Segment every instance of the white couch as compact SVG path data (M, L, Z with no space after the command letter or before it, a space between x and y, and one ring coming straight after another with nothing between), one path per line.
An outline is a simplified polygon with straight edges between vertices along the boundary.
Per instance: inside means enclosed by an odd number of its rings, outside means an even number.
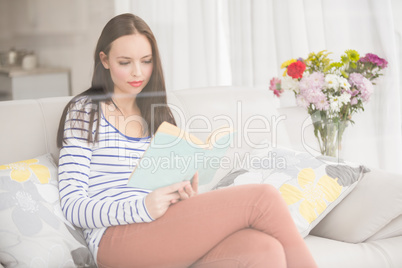
M402 175L393 174L379 170L370 170L358 184L354 190L319 223L305 239L319 267L373 267L377 268L394 267L402 267ZM301 149L301 125L308 115L299 107L277 108L276 102L268 91L246 88L222 87L213 87L176 91L168 94L168 100L179 125L192 129L195 134L205 139L208 126L206 122L210 122L212 129L231 118L240 134L240 148L235 149L242 153L251 150L253 146L265 138L285 146ZM71 97L62 97L33 100L9 101L0 103L0 149L0 165L30 158L50 152L55 160L59 157L56 145L56 134L62 109ZM218 171L214 183L233 168L232 166ZM211 186L202 187L203 191L208 190Z

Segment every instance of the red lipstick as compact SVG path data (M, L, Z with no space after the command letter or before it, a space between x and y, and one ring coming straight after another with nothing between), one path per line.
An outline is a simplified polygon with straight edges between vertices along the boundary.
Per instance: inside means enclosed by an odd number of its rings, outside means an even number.
M143 81L132 81L134 82L129 82L130 85L134 87L140 87L142 85Z

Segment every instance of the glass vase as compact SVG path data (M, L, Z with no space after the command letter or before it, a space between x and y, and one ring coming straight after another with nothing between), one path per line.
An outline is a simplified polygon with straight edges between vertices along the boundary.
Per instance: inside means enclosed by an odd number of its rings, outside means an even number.
M314 133L318 141L320 151L322 155L331 157L342 158L342 137L345 130L348 125L348 120L340 120L339 117L329 115L322 111L317 118L317 114L311 115L313 121L314 129Z

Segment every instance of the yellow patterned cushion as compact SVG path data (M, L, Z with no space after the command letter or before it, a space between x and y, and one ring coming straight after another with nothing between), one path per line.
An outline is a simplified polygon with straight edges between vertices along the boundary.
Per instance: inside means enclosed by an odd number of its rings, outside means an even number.
M60 207L58 185L58 169L49 153L35 158L4 165L0 165L0 263L6 267L96 267L92 257L87 247L81 233L65 220Z
M277 188L286 202L300 233L304 237L342 200L351 192L363 176L368 170L363 166L342 162L338 159L319 157L315 157L306 152L300 152L281 147L272 147L268 143L266 148L255 150L249 155L249 159L243 159L243 162L246 166L229 174L222 179L215 188L219 188L252 183L256 184L271 184Z

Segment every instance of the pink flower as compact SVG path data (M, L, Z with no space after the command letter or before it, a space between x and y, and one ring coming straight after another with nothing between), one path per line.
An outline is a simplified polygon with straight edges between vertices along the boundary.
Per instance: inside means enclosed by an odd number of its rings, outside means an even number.
M373 84L366 78L364 78L363 81L364 86L362 88L360 91L361 91L361 98L364 100L362 101L368 102L373 92L374 88L373 89Z
M358 99L355 97L353 97L350 102L351 105L356 105L358 103Z
M321 92L323 87L324 87L325 81L324 74L319 72L315 72L307 76L304 76L300 81L300 91L309 90L313 90L319 92Z
M273 92L277 97L281 97L280 96L283 91L283 89L281 87L281 80L279 78L275 77L270 80L270 85L269 89L273 91Z
M314 104L317 109L322 111L326 111L328 110L330 106L326 96L324 95L326 94L322 94L322 96L317 98L316 102Z
M324 74L319 72L315 72L311 74L303 77L300 81L300 95L303 95L303 98L309 103L314 104L317 108L317 104L320 109L325 109L326 105L326 97L322 90L325 84Z
M301 94L299 94L298 96L297 94L296 101L297 105L302 107L304 108L308 108L310 104L305 97Z
M349 77L349 82L353 88L354 87L357 91L358 90L363 101L367 102L369 99L373 91L373 86L371 82L366 78L362 75L358 73L351 73ZM352 91L354 93L353 97L359 95L357 94Z
M364 76L362 74L358 73L351 73L349 76L349 82L351 85L352 86L357 86L357 90L358 89L358 85L362 85L363 84L363 80Z
M341 93L346 92L348 93L353 97L359 94L360 93L359 90L356 89L356 88L352 88L349 90L344 91Z
M388 63L385 59L381 58L376 55L371 53L368 53L365 55L366 56L359 59L359 62L366 63L368 62L373 64L376 65L382 69L387 67Z

